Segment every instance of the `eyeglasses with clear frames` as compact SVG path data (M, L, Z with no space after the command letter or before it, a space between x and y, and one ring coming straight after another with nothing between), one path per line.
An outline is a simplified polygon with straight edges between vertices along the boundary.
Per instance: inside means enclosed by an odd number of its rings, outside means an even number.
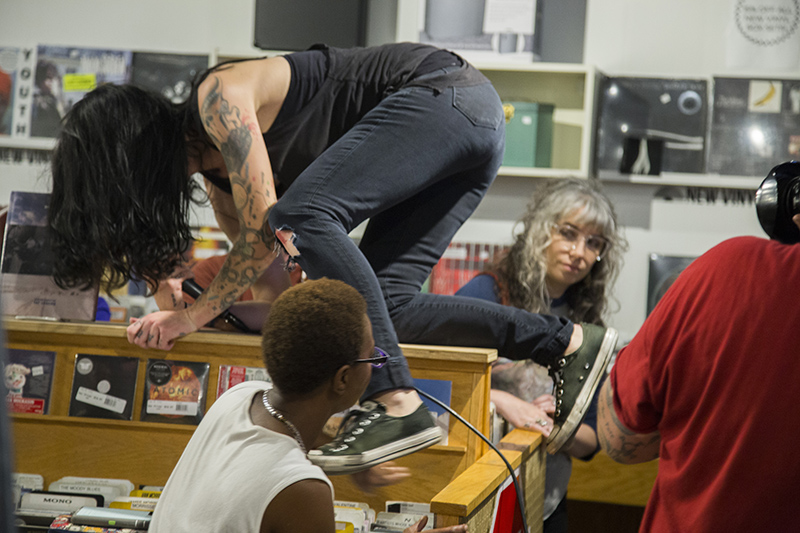
M373 356L374 357L357 359L353 363L370 363L373 368L380 368L387 362L389 357L384 351L375 346Z
M568 243L575 249L582 238L584 242L586 250L595 256L597 261L601 260L610 245L609 241L600 235L592 234L586 232L569 223L557 224L554 226L558 236L564 241Z

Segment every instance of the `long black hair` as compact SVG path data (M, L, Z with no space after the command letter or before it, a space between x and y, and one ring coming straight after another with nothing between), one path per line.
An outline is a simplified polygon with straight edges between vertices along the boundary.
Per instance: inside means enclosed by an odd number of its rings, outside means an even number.
M159 280L170 274L192 243L189 221L189 209L192 201L203 201L202 189L196 181L188 176L187 106L173 104L162 96L131 85L106 84L92 91L74 105L66 117L52 157L52 190L48 216L55 261L54 278L61 287L85 287L99 283L108 290L121 287L131 278L145 280L153 291Z

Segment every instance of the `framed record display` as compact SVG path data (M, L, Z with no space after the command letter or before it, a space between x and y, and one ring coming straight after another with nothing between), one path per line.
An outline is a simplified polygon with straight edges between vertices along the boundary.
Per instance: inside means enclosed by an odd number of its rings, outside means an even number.
M132 419L134 401L139 362L139 358L88 354L76 354L69 411L69 416L128 420Z
M596 167L601 178L608 178L618 174L642 174L657 175L663 172L704 173L708 108L708 82L703 79L683 79L631 77L606 77L601 82L600 100L598 105Z
M726 175L739 175L762 178L777 162L800 159L800 80L733 78L715 77L714 82L714 96L708 164L708 172Z

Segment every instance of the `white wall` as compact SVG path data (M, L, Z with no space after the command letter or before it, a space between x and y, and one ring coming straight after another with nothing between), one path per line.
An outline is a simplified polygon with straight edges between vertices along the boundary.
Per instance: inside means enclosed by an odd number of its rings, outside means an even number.
M219 52L225 55L262 54L252 46L254 0L134 0L0 0L0 45L15 46L50 44L193 53ZM611 75L708 76L733 72L726 65L726 30L733 0L588 0L585 60ZM615 202L631 245L616 293L621 306L611 319L627 340L637 331L645 317L648 257L651 252L687 256L698 255L720 241L737 234L761 234L751 205L702 205L655 199L656 185L611 184L606 188ZM514 219L524 210L526 199L538 181L524 178L499 178L481 206L456 239L486 242L509 242ZM47 172L44 166L0 163L0 203L6 202L10 189L47 191L47 181L39 178ZM416 21L392 20L396 7L402 12L413 0L374 0L371 12L371 44L392 33L392 28L413 25Z

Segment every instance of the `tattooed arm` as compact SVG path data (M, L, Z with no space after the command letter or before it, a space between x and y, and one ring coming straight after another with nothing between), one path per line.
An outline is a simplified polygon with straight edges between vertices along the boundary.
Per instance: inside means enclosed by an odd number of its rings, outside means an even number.
M216 214L227 218L226 232L233 240L233 246L219 273L200 298L186 310L154 312L128 327L128 341L145 348L171 349L175 339L196 330L230 307L245 290L254 284L275 258L273 248L274 236L267 222L268 209L277 201L270 162L262 133L268 129L283 103L290 82L290 69L284 57L239 63L214 72L198 88L199 113L204 129L219 151L222 162L213 169L222 177L227 177L231 182L233 210L229 201L214 201L215 211L225 204L223 211ZM204 161L204 170L211 170Z
M660 437L658 432L643 434L636 433L624 426L617 416L613 404L613 391L610 378L604 384L599 394L598 403L598 421L597 428L599 440L602 448L614 461L626 464L633 464L650 461L659 457Z

